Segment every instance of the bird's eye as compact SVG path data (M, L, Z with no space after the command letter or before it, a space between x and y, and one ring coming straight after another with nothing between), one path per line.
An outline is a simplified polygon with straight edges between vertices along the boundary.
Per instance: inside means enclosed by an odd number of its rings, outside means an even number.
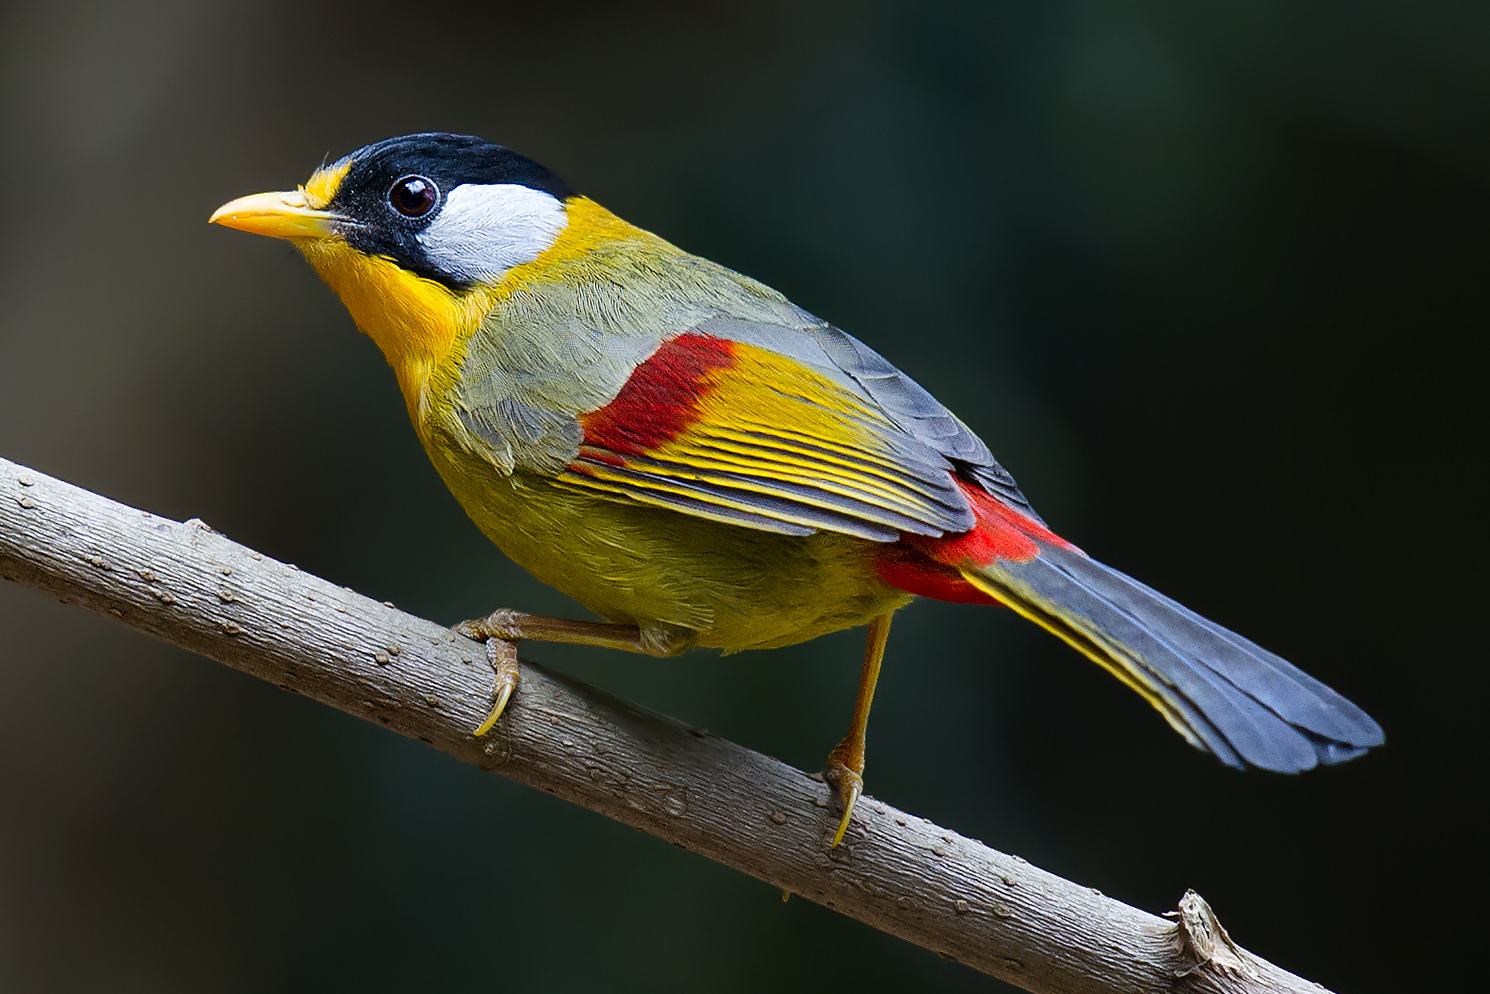
M395 210L405 217L416 218L426 215L433 209L439 199L439 192L434 182L424 177L411 175L398 180L390 190L389 201Z

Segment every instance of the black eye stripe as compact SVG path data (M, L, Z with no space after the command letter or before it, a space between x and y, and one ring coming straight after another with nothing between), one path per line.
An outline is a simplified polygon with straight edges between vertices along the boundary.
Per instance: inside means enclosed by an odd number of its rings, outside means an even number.
M425 216L436 206L440 198L439 189L433 181L423 176L409 175L397 180L389 191L388 200L391 206L404 217L417 218Z

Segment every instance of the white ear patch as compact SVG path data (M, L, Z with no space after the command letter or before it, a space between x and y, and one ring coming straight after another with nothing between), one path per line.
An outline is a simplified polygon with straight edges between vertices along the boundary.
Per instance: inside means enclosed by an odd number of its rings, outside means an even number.
M446 192L442 208L434 221L417 236L428 260L436 268L465 282L491 282L516 265L533 261L552 245L568 222L563 204L551 194L518 184L462 184Z

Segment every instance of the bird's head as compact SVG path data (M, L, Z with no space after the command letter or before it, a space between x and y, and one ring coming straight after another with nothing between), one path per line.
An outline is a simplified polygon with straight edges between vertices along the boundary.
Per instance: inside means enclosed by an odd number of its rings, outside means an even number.
M358 326L381 346L412 405L430 369L471 333L491 307L491 294L513 270L534 262L551 249L570 225L571 188L550 170L502 146L475 137L427 132L372 144L318 170L295 191L257 194L228 202L211 215L210 222L291 241L342 299Z

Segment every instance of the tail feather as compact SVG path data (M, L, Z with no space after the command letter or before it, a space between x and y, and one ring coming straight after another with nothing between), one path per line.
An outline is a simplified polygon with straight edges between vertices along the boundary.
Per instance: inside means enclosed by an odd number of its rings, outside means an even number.
M1252 766L1284 773L1350 760L1385 740L1380 726L1353 703L1286 661L1073 548L1035 537L1039 555L1018 559L998 559L984 566L962 565L959 571L969 583L1065 640L1145 697L1188 741L1233 766Z

